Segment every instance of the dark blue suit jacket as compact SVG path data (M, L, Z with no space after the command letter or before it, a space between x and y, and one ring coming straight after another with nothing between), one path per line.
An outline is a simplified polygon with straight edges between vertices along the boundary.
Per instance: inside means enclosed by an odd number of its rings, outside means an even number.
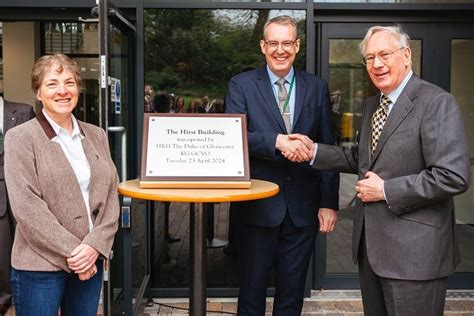
M302 227L317 224L317 212L320 207L338 209L338 192L339 178L338 173L326 171L315 171L307 162L301 163L292 163L285 159L275 147L277 134L286 134L285 126L276 101L266 67L238 74L230 80L225 103L227 113L245 113L247 117L251 178L270 181L279 185L280 191L278 195L267 199L236 203L237 212L242 222L251 225L270 227L275 227L282 223L287 209L295 226ZM296 98L293 128L292 133L298 133L306 135L319 143L333 144L335 143L327 83L311 74L296 70Z

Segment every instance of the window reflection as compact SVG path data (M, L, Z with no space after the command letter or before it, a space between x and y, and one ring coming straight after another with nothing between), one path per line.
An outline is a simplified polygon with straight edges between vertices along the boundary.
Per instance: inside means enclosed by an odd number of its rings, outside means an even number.
M268 19L285 14L294 17L298 23L301 46L294 66L305 70L305 11L271 10L215 10L193 9L148 9L144 11L145 62L145 84L152 88L154 104L147 103L147 111L183 112L183 102L185 113L208 113L223 112L225 95L230 78L235 74L261 66L266 62L260 49L259 42L262 38L263 26ZM156 274L158 279L154 285L158 287L185 287L189 285L189 204L171 203L169 215L169 234L180 236L180 241L169 245L164 254L158 254L166 258L158 268ZM207 248L208 270L207 287L238 287L238 274L237 257L230 255L224 255L223 248ZM227 240L229 221L229 203L214 203L214 227L215 237L222 240ZM269 286L275 286L272 278Z
M98 94L99 88L98 80L99 76L99 63L97 58L73 58L78 64L81 70L82 85L79 103L74 110L74 114L78 119L97 125L99 124L99 98Z
M474 170L473 166L474 160L474 93L470 79L474 70L474 63L472 59L474 55L474 40L470 39L457 39L452 41L451 68L451 92L457 100L463 114L464 122L466 133L470 147L471 163L471 173L474 174ZM472 241L474 238L474 215L472 211L474 207L474 187L471 185L467 192L455 197L456 215L457 230L461 251L461 262L455 271L460 272L474 272L474 247Z
M305 69L305 39L301 37L305 35L305 11L271 10L218 10L184 9L175 10L151 9L145 11L145 84L151 85L157 94L165 94L174 99L183 98L186 112L202 112L201 109L215 111L214 107L208 107L213 101L219 103L224 99L228 82L232 76L244 70L259 67L264 63L264 57L260 51L259 40L262 39L263 27L267 20L277 15L287 14L297 18L302 45L294 66ZM206 95L209 100L209 105L203 99ZM219 106L215 109L223 112L223 107Z
M44 54L51 54L60 52L67 54L81 53L84 54L99 54L98 41L98 24L94 22L94 23L59 22L57 23L43 23L44 32L43 33L43 37L45 50Z

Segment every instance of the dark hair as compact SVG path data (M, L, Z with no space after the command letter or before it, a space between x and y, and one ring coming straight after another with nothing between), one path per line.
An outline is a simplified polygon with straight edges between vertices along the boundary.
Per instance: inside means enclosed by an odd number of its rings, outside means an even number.
M171 98L169 94L165 92L159 92L154 98L154 103L156 112L161 113L169 113L170 111L170 102Z

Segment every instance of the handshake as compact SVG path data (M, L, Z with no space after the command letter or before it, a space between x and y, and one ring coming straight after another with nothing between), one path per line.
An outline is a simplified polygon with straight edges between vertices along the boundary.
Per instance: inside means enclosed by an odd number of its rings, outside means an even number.
M314 148L314 143L308 136L300 134L292 134L286 135L282 134L278 134L276 141L276 148L281 151L284 157L293 162L300 162L309 161L313 158Z

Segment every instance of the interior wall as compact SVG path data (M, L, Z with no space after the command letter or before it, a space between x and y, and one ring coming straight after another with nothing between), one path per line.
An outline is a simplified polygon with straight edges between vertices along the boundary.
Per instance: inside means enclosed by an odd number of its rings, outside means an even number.
M11 101L25 103L35 105L34 97L30 87L30 74L35 61L40 56L40 30L39 23L35 22L3 22L3 57L4 89L4 97Z

